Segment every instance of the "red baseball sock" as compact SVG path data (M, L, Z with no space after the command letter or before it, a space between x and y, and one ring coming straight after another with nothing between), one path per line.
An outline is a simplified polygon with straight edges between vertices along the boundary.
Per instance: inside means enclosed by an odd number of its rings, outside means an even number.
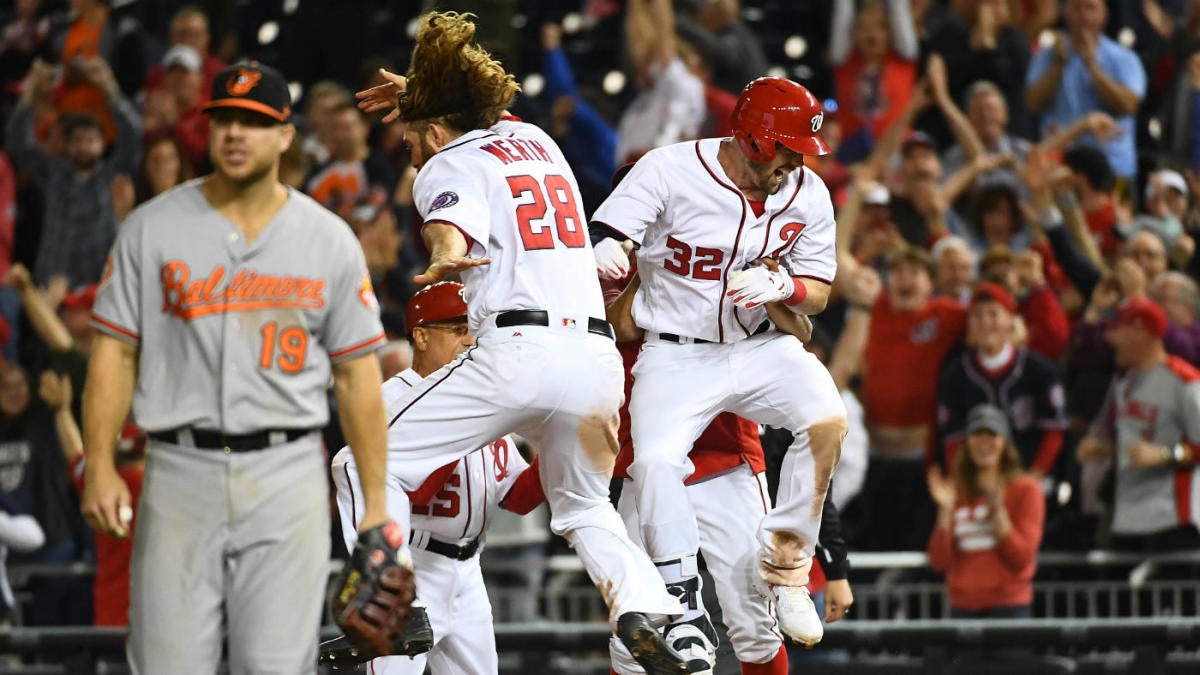
M759 664L742 662L741 667L742 675L788 675L789 670L789 666L787 654L785 647L781 645L779 651L770 661Z

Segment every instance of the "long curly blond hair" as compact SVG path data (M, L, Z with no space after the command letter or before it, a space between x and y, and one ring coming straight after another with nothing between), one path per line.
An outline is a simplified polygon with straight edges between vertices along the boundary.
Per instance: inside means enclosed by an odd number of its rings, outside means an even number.
M399 98L400 118L406 121L441 119L446 125L462 131L487 128L496 123L513 100L520 87L513 78L487 51L471 43L476 27L470 20L475 15L452 12L431 12L420 18L405 91Z

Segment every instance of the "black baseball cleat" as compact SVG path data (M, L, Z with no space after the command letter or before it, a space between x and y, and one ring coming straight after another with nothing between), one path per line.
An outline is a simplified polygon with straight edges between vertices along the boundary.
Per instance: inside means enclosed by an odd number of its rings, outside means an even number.
M396 655L413 657L428 652L433 646L433 634L426 609L418 606L414 607L406 625L404 634L393 642L392 655ZM360 648L343 635L339 637L320 644L318 658L318 665L328 665L332 671L342 670L351 671L357 665L368 662L378 655L372 650Z
M617 624L617 635L633 657L644 669L647 675L677 675L687 673L688 667L685 659L665 642L660 632L652 626L647 616L637 612L629 612L619 616Z

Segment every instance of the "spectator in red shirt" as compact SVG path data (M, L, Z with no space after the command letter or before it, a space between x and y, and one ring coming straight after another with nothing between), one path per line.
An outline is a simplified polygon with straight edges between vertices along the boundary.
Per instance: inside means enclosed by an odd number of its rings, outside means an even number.
M967 311L955 298L933 297L932 262L926 250L909 246L891 258L887 271L886 292L880 293L879 284L848 283L846 288L851 308L834 357L842 363L861 363L861 391L869 442L870 458L861 497L867 517L860 530L860 548L879 550L919 550L924 544L925 534L933 523L933 506L924 487L923 452L934 424L937 401L937 373L945 357L962 341ZM853 274L869 276L875 272L864 267Z
M1022 473L1018 451L1009 438L1005 413L988 403L973 407L968 415L966 448L957 458L952 478L948 478L935 466L928 473L929 493L938 506L937 524L926 546L931 568L946 575L951 618L1026 618L1031 616L1032 582L1036 569L1036 556L1044 525L1044 501L1038 481Z
M203 10L195 5L185 5L176 12L171 21L169 29L169 42L171 46L185 45L195 50L202 60L202 80L201 89L206 98L213 79L217 73L228 66L223 60L209 52L211 35L208 19ZM162 63L151 69L145 79L144 89L148 92L164 86L166 66Z
M1070 205L1078 204L1083 210L1088 227L1105 257L1115 254L1119 241L1115 233L1116 217L1115 200L1116 176L1105 154L1097 148L1085 145L1073 148L1063 153L1063 162L1070 170L1072 191L1066 194Z
M175 45L165 55L161 64L164 69L163 86L147 93L145 108L144 128L146 135L170 135L175 139L192 173L201 174L208 161L207 156L209 129L208 116L201 111L208 93L204 90L201 55L189 45Z
M96 572L93 590L94 608L94 624L98 626L128 626L130 572L135 518L129 525L128 536L119 538L100 533L96 534ZM80 429L71 411L73 395L71 381L67 375L47 371L42 374L40 385L40 397L53 412L56 432L65 459L69 466L71 482L77 492L82 492L84 467L83 444ZM143 477L145 434L129 421L123 430L119 444L118 473L129 487L134 514L138 506Z
M1052 360L1057 360L1067 346L1070 336L1070 323L1056 292L1046 280L1046 265L1041 255L1032 249L1014 253L1002 246L989 250L981 266L981 278L998 283L1006 288L1018 304L1018 313L1024 324L1026 335L1024 343L1030 350Z
M836 0L830 42L830 59L833 64L836 97L842 108L844 131L848 146L844 160L853 161L864 158L874 144L883 137L885 130L899 119L917 82L917 59L918 45L908 0L873 1L862 4L856 13L854 0Z

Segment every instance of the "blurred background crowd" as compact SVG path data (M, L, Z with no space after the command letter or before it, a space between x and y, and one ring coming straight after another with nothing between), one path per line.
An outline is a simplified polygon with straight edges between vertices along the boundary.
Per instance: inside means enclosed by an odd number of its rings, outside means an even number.
M952 607L967 613L1028 606L1038 551L1107 548L1149 553L1200 549L1200 480L1193 480L1200 451L1200 297L1196 240L1200 229L1200 2L1176 0L462 0L437 6L478 14L478 37L523 84L513 114L542 126L560 143L579 180L589 212L606 197L614 169L659 145L728 133L735 97L749 80L767 74L796 79L825 102L823 136L836 152L809 162L830 187L838 213L839 271L830 308L817 318L812 348L825 359L852 410L851 428L834 488L851 551L928 551L931 569L946 573ZM0 601L9 619L33 625L123 622L129 542L95 540L78 515L79 404L93 332L87 320L105 258L126 213L148 199L208 170L206 101L213 75L227 63L253 58L277 66L290 79L300 137L284 158L282 179L339 214L361 240L391 342L381 354L387 374L409 366L402 311L426 257L410 195L414 175L397 125L384 126L356 110L352 92L378 83L378 67L405 72L417 15L435 3L344 0L10 0L0 3L0 116L4 129L0 184L0 535L10 563L97 563L95 578L35 579L22 609L5 583ZM540 556L554 546L540 525L515 523L493 534L493 544ZM129 426L121 468L132 485L140 482L141 435ZM764 429L768 453L782 453L787 441ZM328 446L340 447L337 429L328 430Z

